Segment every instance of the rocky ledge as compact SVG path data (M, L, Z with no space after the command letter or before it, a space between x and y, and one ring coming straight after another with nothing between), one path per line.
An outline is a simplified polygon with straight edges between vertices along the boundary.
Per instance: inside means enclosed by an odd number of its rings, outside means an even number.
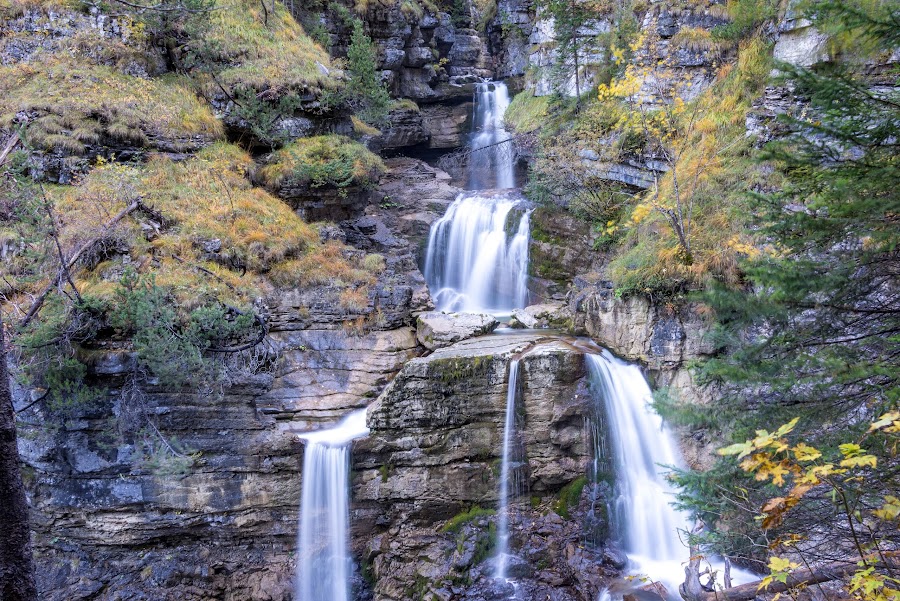
M516 421L517 472L524 485L511 510L511 552L524 560L509 564L520 585L558 600L594 599L604 579L616 572L616 568L603 563L601 546L584 544L588 531L603 530L606 521L586 519L599 490L582 479L592 455L588 431L590 420L597 419L596 405L588 391L583 354L577 340L527 333L504 333L468 339L409 362L369 409L370 436L354 447L354 548L374 582L374 598L385 601L418 598L443 599L482 599L503 597L490 567L495 535L494 515L500 483L498 479L511 360L520 359L519 396Z

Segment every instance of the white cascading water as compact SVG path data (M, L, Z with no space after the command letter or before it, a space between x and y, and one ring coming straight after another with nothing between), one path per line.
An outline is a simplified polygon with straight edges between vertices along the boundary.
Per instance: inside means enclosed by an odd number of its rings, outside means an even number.
M498 313L507 313L524 306L527 298L528 256L530 221L528 211L513 211L521 201L518 195L496 194L461 195L450 207L444 216L432 226L425 263L425 277L438 310ZM509 237L508 221L517 215L519 220L515 232Z
M511 360L510 365L506 405L501 466L498 512L497 545L497 561L495 573L495 577L499 579L505 579L508 556L509 530L509 506L510 492L515 496L519 491L517 471L511 469L514 458L514 446L516 403L518 395L518 376L519 360Z
M603 403L616 479L610 511L613 532L620 540L632 563L630 571L648 575L666 585L671 593L677 593L677 585L684 580L683 563L688 557L688 548L682 543L679 532L689 529L687 516L673 507L674 491L661 466L676 466L681 464L681 458L674 440L661 418L650 406L651 391L639 368L624 362L605 352L601 355L585 355L595 393Z
M487 312L497 314L509 314L513 309L524 307L527 301L528 253L530 230L530 211L518 209L523 200L518 191L514 190L514 154L511 148L511 136L503 127L503 116L509 104L508 90L502 82L486 82L478 85L475 100L474 132L470 141L468 188L472 191L460 195L431 229L425 261L424 274L437 309L443 311Z
M336 427L307 433L300 436L306 443L303 467L298 552L298 570L294 596L299 601L349 601L351 597L350 579L352 564L349 548L349 507L350 487L349 478L350 450L352 441L368 434L365 408L347 415Z
M666 466L682 466L682 459L674 438L659 415L651 408L652 393L639 368L618 359L605 350L601 355L585 354L595 397L602 401L615 474L615 486L610 511L612 531L619 539L629 557L631 573L645 575L664 584L673 598L678 598L678 586L685 580L684 566L689 558L689 549L680 536L689 529L688 516L674 507L675 491L665 475ZM739 584L755 580L755 575L742 570L731 570L733 583ZM722 564L714 560L710 564L720 575L723 571ZM599 599L607 601L611 596L605 590Z
M474 105L473 126L473 133L470 140L470 150L477 151L474 156L479 157L474 161L470 161L467 188L471 190L513 188L515 184L513 154L510 147L512 137L505 128L503 119L510 102L507 86L501 82L484 82L477 85Z

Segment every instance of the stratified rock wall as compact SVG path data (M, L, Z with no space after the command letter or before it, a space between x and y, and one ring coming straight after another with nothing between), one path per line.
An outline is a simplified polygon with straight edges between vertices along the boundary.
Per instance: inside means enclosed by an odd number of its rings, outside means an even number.
M584 507L574 508L567 521L550 509L560 488L584 475L592 454L586 429L595 404L587 392L583 352L566 341L534 334L498 334L466 340L409 362L370 409L368 419L371 435L355 445L353 527L355 544L374 579L375 599L401 601L430 592L446 599L482 599L498 594L487 554L493 517L476 517L445 532L439 529L467 509L492 510L496 507L510 360L519 357L522 394L516 420L523 463L518 469L526 485L512 512L514 553L525 559L514 566L520 585L541 599L550 591L560 599L593 599L605 573L597 550L583 548Z

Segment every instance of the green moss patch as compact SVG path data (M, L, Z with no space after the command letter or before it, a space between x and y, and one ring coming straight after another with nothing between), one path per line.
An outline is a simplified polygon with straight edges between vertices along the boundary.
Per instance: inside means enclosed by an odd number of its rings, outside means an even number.
M361 144L342 136L326 135L299 139L272 154L268 162L256 172L256 176L263 185L273 189L278 189L286 187L315 188L327 187L340 189L352 187L370 188L375 185L385 170L384 162Z

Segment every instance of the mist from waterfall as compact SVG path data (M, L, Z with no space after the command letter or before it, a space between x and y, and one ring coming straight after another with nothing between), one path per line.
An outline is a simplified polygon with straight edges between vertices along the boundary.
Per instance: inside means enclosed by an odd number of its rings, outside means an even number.
M350 493L349 472L352 441L368 434L365 408L348 414L336 427L300 435L306 444L303 466L298 549L298 568L294 597L299 601L351 601L350 577L352 570L352 561L349 551L349 503Z
M512 138L503 125L503 116L510 103L506 85L501 82L483 82L476 89L472 136L469 143L468 178L469 192L462 193L448 209L444 216L431 226L423 272L438 310L453 312L461 311L506 314L527 304L528 248L530 241L530 211L523 207L523 198L517 190L512 189L515 184Z

